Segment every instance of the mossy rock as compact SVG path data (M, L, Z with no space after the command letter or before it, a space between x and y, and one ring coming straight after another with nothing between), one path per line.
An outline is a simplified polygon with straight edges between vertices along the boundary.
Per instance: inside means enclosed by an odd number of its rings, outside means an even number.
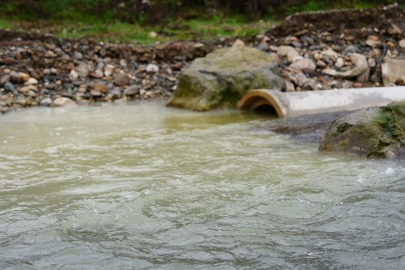
M281 89L283 83L282 79L278 76L278 65L270 55L254 48L249 48L239 41L231 48L219 49L209 54L203 58L196 59L190 67L184 72L180 78L178 86L172 97L166 105L170 106L184 108L199 111L205 111L218 108L235 108L241 97L249 90L265 88L270 89Z
M372 108L359 111L337 120L335 120L325 134L321 137L319 150L329 152L340 152L353 154L359 156L374 158L380 158L405 157L405 102L391 104L387 106L379 108Z

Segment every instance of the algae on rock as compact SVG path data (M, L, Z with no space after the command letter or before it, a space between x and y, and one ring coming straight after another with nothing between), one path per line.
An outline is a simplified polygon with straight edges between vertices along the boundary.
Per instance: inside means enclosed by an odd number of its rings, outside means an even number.
M282 80L278 75L278 65L270 55L256 49L246 47L241 41L237 41L231 48L219 49L209 54L204 58L196 59L190 67L183 74L180 78L178 86L172 97L167 104L169 106L178 107L200 111L205 111L217 108L235 108L240 98L248 91L252 89L268 88L271 89L281 89L283 84Z
M401 102L391 104L387 106L379 108L372 108L359 111L342 118L334 121L330 127L322 137L319 149L320 151L339 152L349 153L361 156L376 158L404 157L405 153L405 103Z

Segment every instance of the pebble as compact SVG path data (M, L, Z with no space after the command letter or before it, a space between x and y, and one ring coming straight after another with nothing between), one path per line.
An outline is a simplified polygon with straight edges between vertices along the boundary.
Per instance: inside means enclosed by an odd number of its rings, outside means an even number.
M335 64L336 67L339 68L343 67L345 63L344 59L340 58L338 58Z
M133 85L131 86L126 89L125 88L124 95L129 96L133 96L139 93L140 89L139 91L139 86L137 85Z
M51 106L52 102L51 98L45 98L40 101L40 106Z
M10 79L10 75L3 75L0 79L0 85L4 85L9 82L10 82L11 78Z
M287 56L288 53L292 51L296 51L293 47L289 46L279 46L277 49L277 54L280 56Z
M305 84L308 79L307 78L303 73L299 73L295 75L296 80L297 79L299 87L300 86L301 86Z
M157 65L153 64L148 64L146 68L146 71L150 73L155 73L159 72L159 67Z
M21 78L19 74L15 71L11 71L10 73L10 77L11 81L15 83L19 83L21 80Z
M314 70L315 72L316 66L312 59L304 59L297 61L291 64L289 68L301 70L302 72L307 73L312 73Z
M293 92L295 91L295 87L294 84L286 80L284 80L285 86L285 92Z
M64 97L58 97L60 98L56 98L53 102L53 105L59 107L66 107L75 106L77 105L76 102L68 98Z
M23 84L26 85L36 85L38 84L38 80L34 78L30 78Z
M30 75L26 73L20 72L19 75L21 80L25 82L26 82L30 79Z
M8 92L15 92L16 90L15 86L11 83L9 82L7 82L4 86L5 91Z

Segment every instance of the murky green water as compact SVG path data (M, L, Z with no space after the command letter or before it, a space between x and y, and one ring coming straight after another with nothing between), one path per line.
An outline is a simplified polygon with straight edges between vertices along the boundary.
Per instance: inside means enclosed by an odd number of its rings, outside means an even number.
M34 109L0 116L0 269L364 269L405 269L405 168L400 161L373 161L317 153L317 145L297 143L284 136L260 129L264 120L236 112L198 113L166 108L161 103L69 109Z

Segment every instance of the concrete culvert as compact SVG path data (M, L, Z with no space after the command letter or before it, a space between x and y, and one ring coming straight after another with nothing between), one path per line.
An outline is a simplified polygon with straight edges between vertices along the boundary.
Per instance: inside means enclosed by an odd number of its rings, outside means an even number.
M405 101L405 87L381 87L378 88L342 89L337 90L317 91L291 92L282 92L278 90L268 90L266 89L252 90L245 94L239 102L237 108L243 110L249 110L257 112L263 112L270 113L275 111L278 117L282 118L287 117L293 117L305 115L344 111L352 111L370 107L385 106L393 102Z
M237 108L243 110L248 110L253 111L257 113L264 114L275 115L281 118L285 116L285 109L280 106L277 96L275 96L272 92L276 90L252 90L245 94L239 102Z

